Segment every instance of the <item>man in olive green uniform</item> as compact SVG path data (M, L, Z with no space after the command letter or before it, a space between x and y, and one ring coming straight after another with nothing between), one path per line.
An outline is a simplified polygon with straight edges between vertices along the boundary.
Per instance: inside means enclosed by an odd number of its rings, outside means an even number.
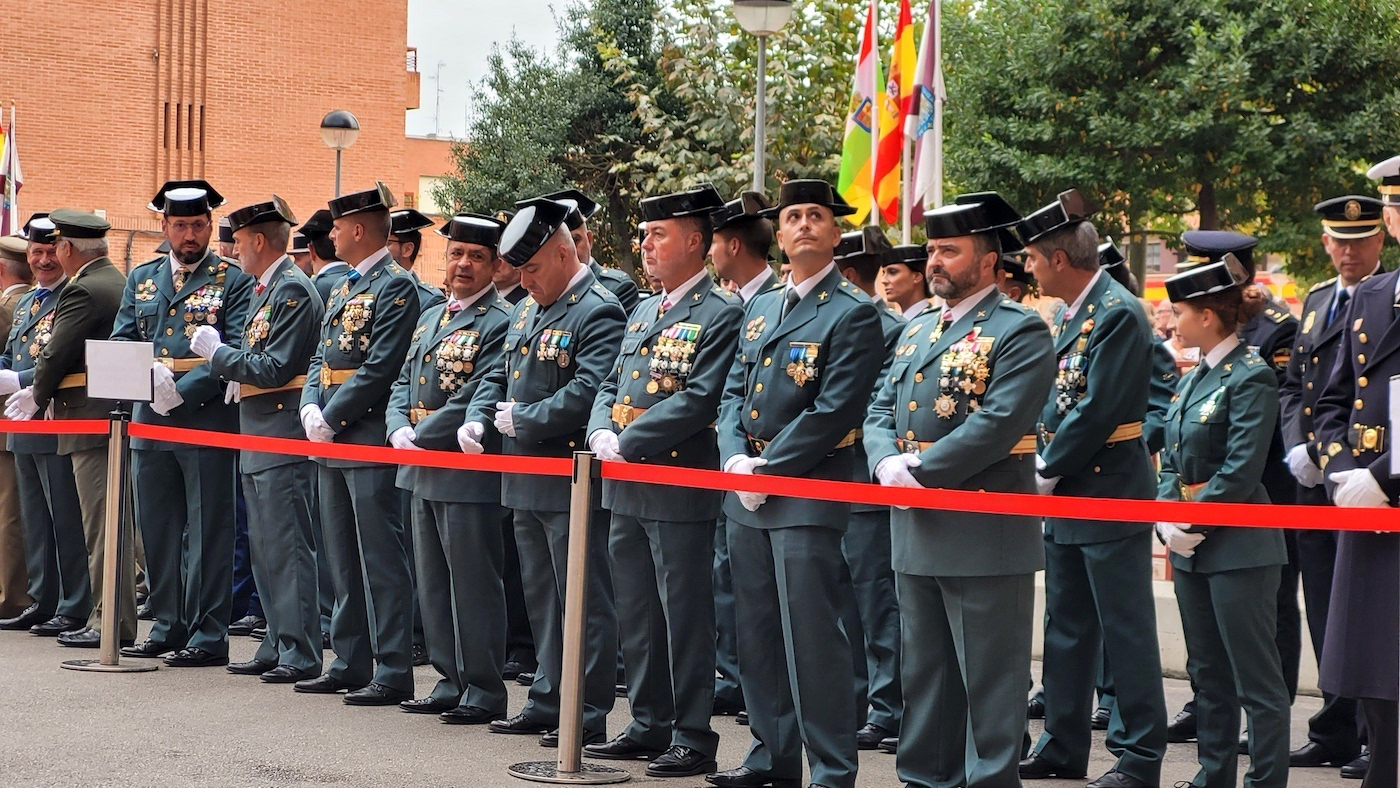
M234 211L229 217L245 271L256 278L241 350L224 344L211 326L198 327L190 346L209 363L214 373L229 382L227 399L239 402L240 425L244 434L283 438L304 437L297 413L307 367L318 342L323 309L314 286L286 254L288 236L296 221L284 201L274 195L273 199ZM229 673L259 676L266 683L289 683L319 675L322 662L321 635L316 590L316 570L311 531L315 464L304 457L243 451L240 459L241 481L248 507L251 564L267 623L267 634L251 661L229 665Z
M516 306L504 344L505 366L485 379L474 394L465 421L458 431L459 445L468 453L481 453L489 422L502 437L502 453L527 456L566 457L585 448L585 431L595 396L616 360L626 321L617 300L580 260L564 223L572 207L543 197L525 203L503 232L499 250L505 262L521 269L522 283L531 295ZM556 746L563 653L563 614L567 567L570 489L568 479L505 474L502 478L502 504L515 511L515 535L521 563L524 592L539 663L526 704L520 714L490 723L491 732L506 734L545 734L540 743ZM583 704L583 743L603 742L607 715L614 703L617 668L617 623L608 563L606 518L596 511L590 532Z
M1096 788L1145 788L1157 785L1166 748L1166 716L1153 601L1151 525L1047 518L1044 530L1046 562L1046 604L1044 649L1045 731L1034 753L1019 766L1021 779L1083 778L1089 763L1095 674L1102 659L1113 665L1116 705L1108 725L1107 748L1118 758L1111 770L1090 784ZM1042 410L1039 427L1038 482L1041 493L1084 497L1152 499L1155 492L1153 471L1142 432L1152 374L1151 329L1136 298L1099 267L1098 234L1088 219L1098 209L1072 189L1048 206L1023 219L1016 228L1027 249L1027 268L1045 295L1066 302L1051 328L1059 372Z
M718 492L632 483L604 481L603 504L612 515L609 544L619 619L630 623L620 631L633 722L610 742L585 747L585 754L596 758L653 760L645 772L652 777L681 777L714 772L718 736L710 726L715 684L714 605L712 578L714 523L723 497ZM712 242L709 214L724 201L709 183L693 190L641 200L641 211L649 226L643 249L665 289L643 301L630 317L620 356L593 403L588 445L604 460L719 470L718 450L713 425L743 316L737 301L713 284L704 263Z
M1148 405L1142 429L1149 456L1157 454L1163 447L1164 416L1175 393L1179 376L1174 358L1162 339L1153 332L1152 337L1152 374L1148 397ZM1126 289L1136 300L1141 298L1140 286L1136 278L1128 268L1126 259L1112 238L1108 238L1098 246L1098 258L1100 268ZM1110 690L1107 696L1111 699L1111 682L1104 667L1106 683L1100 685L1101 700L1100 711L1104 710L1103 700L1105 689Z
M572 209L567 220L570 235L575 244L579 258L588 266L600 283L616 296L625 313L630 314L640 301L640 291L632 277L617 269L602 266L591 256L595 238L586 223L602 209L600 205L576 189L568 189L543 196L544 198L558 201Z
M55 253L69 280L55 298L50 338L35 360L31 386L13 395L5 413L11 418L31 418L52 405L55 420L107 419L116 403L87 398L86 340L109 338L122 300L127 278L107 259L107 222L94 215L65 209L50 214L56 233ZM59 635L60 645L95 648L100 645L105 557L108 436L58 436L57 452L71 461L87 548L89 576L94 605L85 628ZM119 642L125 645L134 641L136 626L134 539L128 539L121 561L122 585L115 595L118 601Z
M145 643L123 650L128 657L157 657L175 650L165 663L174 668L228 664L227 629L231 614L236 453L227 449L175 445L134 438L131 443L136 520L141 530L151 588L150 605L156 619ZM225 399L224 384L191 349L189 343L198 325L215 326L230 345L239 348L253 286L252 278L210 249L212 210L223 204L223 198L205 181L166 182L149 207L162 215L162 227L172 252L131 270L111 338L154 343L156 353L154 402L136 404L132 417L136 423L215 431L238 432L237 411Z
M850 523L841 542L853 593L843 617L855 662L856 687L859 727L856 738L859 749L875 749L883 739L898 736L903 705L899 680L899 617L891 555L889 507L853 503ZM835 255L837 266L847 280L873 300L879 308L884 341L884 364L882 374L887 373L906 323L897 310L875 296L876 282L884 265L894 256L894 249L879 229L868 225L859 232L845 233ZM855 444L852 481L868 484L872 482L862 441Z
M321 677L296 682L297 692L332 694L346 689L345 704L360 706L393 705L412 697L412 586L393 466L332 459L318 459L318 493L326 556L336 596L330 634L336 659ZM391 388L401 370L419 314L417 284L392 258L386 245L390 231L389 212L396 200L382 182L373 189L336 198L329 205L335 227L331 234L338 256L353 266L333 292L321 325L321 341L312 359L301 400L301 421L307 438L315 442L377 446L386 445L385 415Z
M409 272L419 289L420 307L422 311L444 303L446 299L440 287L423 282L417 273L413 270L422 248L422 230L433 226L434 222L419 211L411 209L402 209L391 213L392 226L388 245L391 255L400 266Z
M93 606L88 575L86 551L77 492L69 457L57 455L57 436L11 434L7 445L14 456L24 524L30 595L49 618L28 628L33 634L54 636L83 627ZM7 396L33 383L35 360L51 338L56 297L66 283L66 276L56 257L54 227L46 214L33 216L26 225L28 263L37 283L19 302L4 355L0 359L0 393Z
M351 269L345 262L338 259L334 244L329 237L334 225L329 209L319 209L301 227L301 232L307 237L311 265L313 269L311 276L313 283L322 297L323 305L329 301L332 291Z
M924 214L930 257L927 270L935 292L949 304L911 322L865 424L865 444L873 474L882 485L1026 493L1035 491L1035 423L1054 379L1054 351L1047 327L1038 315L1005 298L996 288L996 265L1001 252L1021 247L1007 228L1021 217L994 192L960 196L955 203ZM1034 573L1045 565L1039 518L908 509L892 511L892 549L901 613L904 715L897 753L897 772L908 787L1016 785L1027 707L1021 677L1029 675L1033 619Z
M24 629L49 619L38 600L31 598L27 554L15 462L10 452L0 446L0 615L6 616L0 627L7 629ZM11 237L0 246L0 286L4 286L0 298L0 329L8 338L17 305L30 289L33 276L27 261L25 240L18 237Z
M793 263L791 280L786 287L761 294L748 303L745 325L724 392L718 422L720 456L727 472L744 475L763 474L849 481L852 477L856 442L883 359L873 348L884 347L878 310L868 297L842 278L832 258L842 233L835 219L854 212L823 180L793 180L782 185L774 212L779 244ZM739 641L741 678L754 741L742 766L707 776L709 783L726 788L771 784L791 785L800 778L805 747L814 784L836 788L853 788L857 773L856 716L851 648L840 622L841 539L850 519L850 505L745 492L727 493L725 502L738 629L751 635Z
M445 723L482 724L505 716L507 697L500 669L505 660L506 623L499 474L401 466L396 480L401 491L412 495L412 525L420 604L428 659L441 677L427 697L399 703L406 712L439 714ZM502 346L509 322L509 306L497 296L491 277L500 263L497 251L502 224L491 217L461 213L437 232L447 238L446 275L451 297L444 305L431 308L420 318L408 356L392 390L386 424L390 445L401 450L457 450L455 435L473 395L486 374L504 366Z

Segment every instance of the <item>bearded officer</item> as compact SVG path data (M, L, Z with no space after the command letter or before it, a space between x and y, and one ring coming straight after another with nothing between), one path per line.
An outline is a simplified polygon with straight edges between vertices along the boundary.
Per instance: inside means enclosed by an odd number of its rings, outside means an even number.
M584 448L588 418L598 390L615 363L626 320L618 301L582 262L564 223L573 207L539 197L525 203L503 232L499 249L505 262L519 268L530 296L516 305L503 348L507 363L479 385L457 438L466 453L483 452L488 422L503 436L502 453L527 456L566 457ZM521 563L525 597L539 663L526 704L520 714L488 724L490 732L505 734L540 734L543 746L557 746L563 651L563 615L567 568L570 487L567 479L504 474L502 481L502 503L515 511L515 535ZM588 543L589 561L583 702L583 743L601 743L605 737L606 716L614 704L617 667L617 622L608 565L606 516L596 511Z
M136 519L141 531L151 589L149 603L156 620L145 642L122 650L127 657L155 657L175 650L164 662L173 667L228 665L227 629L232 605L236 453L225 448L183 446L135 438L131 440ZM135 405L134 422L209 431L238 432L238 411L225 400L224 384L189 346L198 325L213 326L231 347L240 348L254 281L236 265L209 248L213 227L211 212L225 201L206 181L167 182L151 202L150 209L162 214L161 225L172 252L131 270L111 338L154 343L156 351L154 401Z
M621 632L633 722L609 743L585 746L585 754L595 758L652 760L645 773L654 777L681 777L714 772L718 736L710 726L715 684L714 615L712 544L722 496L718 492L605 480L602 501L612 516L609 544L619 618L632 624ZM644 199L640 208L649 228L642 247L664 290L644 300L632 314L618 360L595 400L589 425L589 446L604 460L719 470L718 450L713 424L743 315L737 301L715 286L704 265L711 243L710 213L724 203L713 186L707 183L689 191Z
M444 723L483 724L505 716L507 697L500 667L505 660L506 604L503 583L504 550L501 527L500 476L496 473L400 466L397 485L412 496L412 524L420 603L428 658L441 677L427 697L399 703L404 712L439 714ZM455 437L470 401L486 375L504 366L502 346L509 322L509 305L497 296L492 277L500 262L497 252L502 223L491 217L459 213L437 231L447 239L446 278L452 297L443 305L429 309L419 321L407 359L392 391L386 423L391 446L406 450L458 450Z
M241 349L225 345L215 329L206 325L196 330L191 349L209 361L212 372L229 381L227 398L238 402L242 433L280 438L304 438L297 412L307 368L319 339L324 310L314 286L286 254L289 233L297 221L284 201L275 195L272 200L244 207L228 215L245 272L257 278ZM304 457L243 451L240 459L241 481L248 507L251 564L266 618L267 634L251 660L228 666L229 673L258 676L266 683L290 683L319 675L322 663L321 634L316 589L316 564L312 533L312 511L316 464Z

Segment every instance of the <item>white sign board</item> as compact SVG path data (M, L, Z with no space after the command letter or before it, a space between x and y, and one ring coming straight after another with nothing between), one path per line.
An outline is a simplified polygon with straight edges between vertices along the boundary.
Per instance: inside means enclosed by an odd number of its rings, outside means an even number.
M152 371L154 356L154 343L104 340L86 340L86 347L88 396L92 398L136 402L150 402L153 398L153 380Z

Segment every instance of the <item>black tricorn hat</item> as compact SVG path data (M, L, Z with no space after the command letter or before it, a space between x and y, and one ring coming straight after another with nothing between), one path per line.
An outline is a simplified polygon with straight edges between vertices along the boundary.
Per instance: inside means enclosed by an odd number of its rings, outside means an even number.
M1206 295L1221 292L1233 287L1238 287L1250 281L1251 277L1239 259L1233 253L1225 252L1219 261L1190 268L1171 277L1164 282L1169 300L1175 303Z
M794 205L813 204L829 208L835 217L849 216L857 211L851 206L825 180L811 179L797 179L785 182L780 186L778 202L774 207L763 212L762 216L769 219L777 217L784 208Z
M1077 189L1069 189L1059 194L1054 202L1021 219L1015 228L1023 244L1028 245L1057 230L1077 224L1086 220L1098 211L1099 206L1081 195Z
M648 222L687 217L708 217L715 211L725 205L723 199L711 183L704 183L694 188L681 192L651 197L641 200L640 207L643 218Z
M245 227L266 222L280 221L295 227L298 223L284 199L274 194L271 201L259 203L242 208L229 214L226 218L229 224L230 240L227 242L232 242L232 234Z
M196 216L208 214L225 203L225 199L205 180L180 180L166 182L148 205L149 210L171 216Z
M505 223L494 217L468 213L456 214L435 232L439 235L445 237L450 241L468 243L495 248L498 246Z
M849 258L866 257L876 258L877 265L881 266L893 257L894 249L883 232L877 226L865 225L858 231L844 233L835 251L834 258L838 263Z
M992 233L999 239L1003 252L1019 251L1023 246L1018 238L1010 229L1022 216L1003 198L994 191L964 194L957 197L953 204L942 206L924 214L925 231L928 238L952 238L969 236L981 233Z
M927 265L928 256L927 247L922 245L898 245L893 247L883 264L887 266L897 264L904 265L919 273L924 273Z
M23 236L29 242L41 244L54 244L56 240L55 227L47 212L32 214L23 226Z
M333 219L329 209L321 209L313 213L309 219L301 225L301 232L311 236L317 236L328 235L333 228Z
M412 209L404 209L391 212L391 235L397 236L419 231L434 226L434 222L419 211Z
M773 208L771 201L759 191L743 191L737 198L726 203L712 212L710 217L714 230L718 231L745 222L762 220L764 212Z
M499 254L509 264L515 267L523 266L538 253L560 227L564 226L568 213L572 208L560 202L537 197L522 207L500 233Z
M377 182L375 188L342 196L329 201L328 206L333 220L358 213L372 211L388 211L397 205L397 201L388 186L381 182Z

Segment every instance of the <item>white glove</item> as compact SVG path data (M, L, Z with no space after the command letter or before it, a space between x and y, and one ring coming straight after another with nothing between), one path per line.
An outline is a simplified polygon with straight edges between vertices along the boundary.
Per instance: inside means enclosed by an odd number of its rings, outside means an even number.
M1041 475L1047 465L1038 453L1036 456L1036 467L1037 471L1036 482L1038 494L1045 495L1050 495L1053 491L1062 477L1056 477L1048 478Z
M18 373L12 370L0 370L0 395L8 395L17 392L21 389Z
M627 462L620 453L619 436L610 429L597 429L589 437L588 443L589 447L602 461Z
M409 450L424 450L416 444L416 431L410 426L405 426L397 429L389 436L389 442L392 447L396 449Z
M230 381L227 385L224 400L225 404L237 403L241 401L241 383L234 381Z
M1156 526L1157 532L1170 551L1187 558L1192 557L1196 548L1206 539L1205 534L1185 531L1184 527L1190 527L1189 524L1160 522Z
M151 406L153 410L162 416L168 416L170 412L184 402L183 397L174 389L173 382L168 388L164 387L157 389Z
M1310 458L1305 444L1299 444L1290 449L1286 455L1285 460L1293 476L1304 488L1312 488L1323 482L1323 475L1320 469Z
M313 404L309 404L302 407L300 412L302 425L308 440L315 442L329 443L333 442L334 432L326 421L320 407Z
M516 432L513 420L513 414L514 402L498 402L496 412L494 418L494 425L501 434L512 438L516 436Z
M1332 497L1336 506L1350 508L1378 508L1390 506L1389 498L1367 468L1334 472L1327 477L1337 485Z
M224 345L218 331L211 326L203 325L196 329L190 344L192 351L207 360L212 360L218 348Z
M768 460L758 457L737 456L726 463L726 472L744 475L753 475L754 469L768 464ZM735 492L742 506L750 512L754 512L767 501L768 494L740 491Z
M153 364L153 393L155 398L159 399L164 391L167 395L175 393L175 386L174 373L170 368L156 361Z
M905 453L888 456L878 463L875 472L877 481L884 486L924 489L923 485L918 482L911 474L910 469L921 465L922 461L920 457L914 454ZM910 508L896 505L901 510Z
M485 428L482 423L473 421L466 423L457 430L457 440L462 451L467 454L481 454L484 450L481 440L485 432Z
M24 421L31 420L39 410L34 398L32 387L26 387L12 394L7 401L5 411L5 416L12 421Z

